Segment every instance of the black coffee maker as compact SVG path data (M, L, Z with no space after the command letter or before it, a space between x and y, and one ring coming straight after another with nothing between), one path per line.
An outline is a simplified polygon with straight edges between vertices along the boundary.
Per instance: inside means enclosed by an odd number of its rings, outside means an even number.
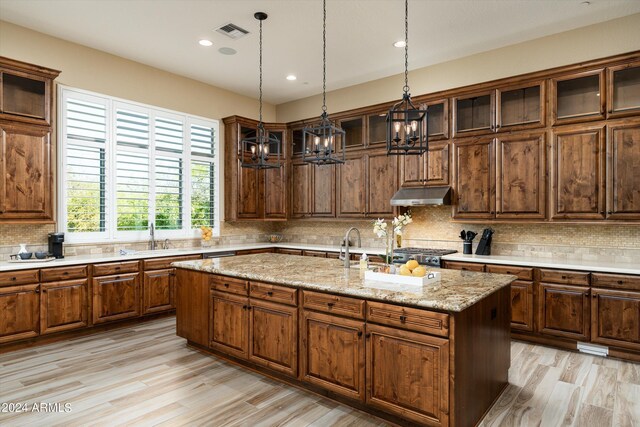
M48 249L49 255L58 258L64 258L63 244L64 242L64 233L48 233Z

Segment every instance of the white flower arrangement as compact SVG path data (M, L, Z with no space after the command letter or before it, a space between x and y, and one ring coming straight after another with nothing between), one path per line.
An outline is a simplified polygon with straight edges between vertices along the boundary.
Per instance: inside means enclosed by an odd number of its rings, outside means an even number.
M410 212L407 212L407 213L394 218L392 222L394 229L394 233L398 235L402 235L402 229L407 225L411 223L412 223L412 218Z
M385 257L387 264L392 264L393 256L394 235L401 235L404 227L412 222L411 212L407 212L407 213L394 218L391 223L393 227L389 227L387 223L382 219L377 219L373 224L373 232L379 238L386 238L386 253Z

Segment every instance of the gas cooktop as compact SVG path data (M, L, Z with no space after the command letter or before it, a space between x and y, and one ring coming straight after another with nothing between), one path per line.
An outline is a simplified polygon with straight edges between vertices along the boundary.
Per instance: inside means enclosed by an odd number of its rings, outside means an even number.
M441 257L445 255L458 252L456 250L419 248L397 248L394 252L394 258L397 262L401 262L403 263L412 259L423 265L438 267L441 267Z

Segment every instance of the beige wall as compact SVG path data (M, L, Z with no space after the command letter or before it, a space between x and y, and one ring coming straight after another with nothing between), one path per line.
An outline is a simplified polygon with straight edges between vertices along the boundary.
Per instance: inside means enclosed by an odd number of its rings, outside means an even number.
M411 71L409 75L409 81L412 96L419 95L551 68L632 51L640 50L640 13L626 17L565 32L427 67ZM327 96L327 105L330 113L338 112L399 99L402 93L403 74L393 76L329 92ZM278 122L287 122L318 116L322 98L318 95L278 105L276 109ZM428 45L419 48L428 49Z

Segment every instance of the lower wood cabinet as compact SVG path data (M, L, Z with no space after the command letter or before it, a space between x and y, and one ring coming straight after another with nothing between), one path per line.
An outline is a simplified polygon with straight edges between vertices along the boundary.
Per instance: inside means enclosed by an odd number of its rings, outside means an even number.
M583 341L588 341L590 337L589 333L590 327L590 307L589 288L579 286L539 283L538 292L538 331L545 334Z
M248 297L230 294L225 292L211 291L210 306L211 313L210 322L211 327L210 334L210 346L215 349L234 356L246 359L248 356L248 343L249 301Z
M40 330L41 334L45 334L80 328L88 326L88 279L79 279L48 283L41 284L40 325Z
M530 332L534 330L534 323L533 282L529 282L516 280L511 285L511 328L514 329L528 331Z
M353 320L311 311L303 310L301 326L301 356L300 360L301 378L308 382L322 387L344 396L362 401L365 401L365 370L364 321Z
M293 376L297 376L298 370L298 356L297 347L298 337L297 317L298 308L259 300L251 299L249 309L249 342L248 357L250 361L284 373Z
M367 324L366 329L366 399L368 404L398 415L424 425L448 425L449 409L449 340L397 329L375 325Z
M591 311L592 322L591 335L591 340L596 343L640 350L640 292L614 290L594 288L590 291L592 296Z
M99 277L94 277L92 281L93 309L93 323L96 324L128 318L140 316L140 277L139 272L119 275Z
M145 271L143 274L142 305L142 314L148 314L170 310L175 308L175 269L164 269L160 270Z
M0 287L0 343L38 336L40 325L39 319L40 309L40 292L38 284L28 284L19 286Z

